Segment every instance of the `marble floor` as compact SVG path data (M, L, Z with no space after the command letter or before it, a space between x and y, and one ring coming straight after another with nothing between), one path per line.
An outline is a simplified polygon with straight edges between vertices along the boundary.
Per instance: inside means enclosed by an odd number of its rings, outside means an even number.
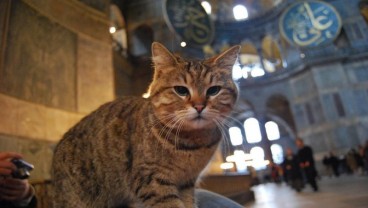
M338 178L323 178L317 182L320 188L319 192L314 193L308 184L302 192L298 193L293 190L285 184L277 184L271 183L263 184L253 187L252 190L254 191L256 200L254 202L246 204L245 207L254 208L327 208L331 207L336 208L368 208L368 176L352 176L344 175Z

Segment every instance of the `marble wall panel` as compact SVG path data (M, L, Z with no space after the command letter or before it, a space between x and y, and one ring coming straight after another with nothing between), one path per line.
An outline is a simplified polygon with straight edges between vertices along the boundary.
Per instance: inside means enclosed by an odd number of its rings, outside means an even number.
M332 95L333 94L324 94L322 95L321 96L321 100L324 111L324 114L327 121L333 121L337 119L338 117L337 111L335 105Z
M101 105L114 99L114 77L112 66L112 51L111 46L97 41L89 37L80 35L78 39L78 58L77 85L78 107L78 112L84 113L88 113L94 110Z
M81 2L91 7L104 13L108 14L110 2L109 0L78 0Z
M76 68L76 35L63 27L38 14L36 11L20 1L13 1L9 27L7 44L5 54L4 67L0 68L0 92L22 99L48 106L72 111L76 110L75 74Z
M302 75L290 80L292 92L295 99L301 98L305 98L312 94L316 92L315 82L312 75L310 75L312 74L307 72Z
M339 87L343 87L345 83L345 75L342 66L339 64L329 64L331 65L327 65L320 67L315 67L313 71L314 77L316 84L319 89L320 90Z
M304 107L304 105L297 104L293 106L293 111L294 119L296 123L297 129L300 130L306 127L307 127L308 123L307 122L307 118L305 114Z
M358 138L357 132L355 126L337 126L334 130L334 134L335 138L333 138L333 140L335 144L336 147L341 149L346 148L356 147L360 142Z
M0 133L38 140L58 141L67 130L84 116L84 114L78 114L51 108L17 99L6 95L0 94Z
M97 10L93 9L87 5L75 0L22 0L26 3L32 7L37 9L40 13L72 31L79 34L83 34L105 43L111 43L111 37L109 33L109 18L107 13L103 13Z

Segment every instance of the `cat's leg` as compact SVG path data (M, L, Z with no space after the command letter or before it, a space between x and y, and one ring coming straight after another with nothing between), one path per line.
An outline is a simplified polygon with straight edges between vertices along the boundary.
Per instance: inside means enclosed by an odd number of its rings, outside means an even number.
M186 208L186 207L180 197L179 194L178 190L175 188L166 187L162 186L152 186L150 187L146 187L136 195L138 196L145 208L164 208L162 207L169 208Z
M188 187L180 191L180 196L186 208L196 208L198 207L196 203L196 201L194 195L194 187Z
M181 200L179 192L175 184L167 180L160 177L156 177L156 173L152 173L147 175L140 172L136 176L131 188L137 199L137 201L141 202L145 208L186 208L182 200Z

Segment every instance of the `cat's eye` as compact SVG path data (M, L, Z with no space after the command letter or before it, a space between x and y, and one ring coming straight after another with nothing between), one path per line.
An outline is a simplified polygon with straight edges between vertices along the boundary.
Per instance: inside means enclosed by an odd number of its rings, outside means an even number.
M209 88L206 93L207 96L212 96L216 95L220 92L221 88L220 86L213 86Z
M174 89L177 94L181 96L187 96L189 95L189 91L188 88L187 88L183 86L174 86Z

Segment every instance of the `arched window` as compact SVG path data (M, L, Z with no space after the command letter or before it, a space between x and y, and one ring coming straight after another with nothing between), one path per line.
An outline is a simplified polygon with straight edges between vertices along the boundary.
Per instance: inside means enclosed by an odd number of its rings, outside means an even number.
M283 62L278 44L277 43L271 36L267 36L263 39L262 44L263 64L267 73L271 73L275 72L275 71L283 68Z
M283 147L282 149L281 145L277 144L272 144L270 148L272 153L272 156L274 163L279 164L283 162L283 157L284 153L283 152Z
M233 9L233 13L235 20L240 21L240 20L244 20L248 18L248 11L246 7L242 5L235 5Z
M201 4L204 9L205 10L207 14L211 14L211 12L212 8L210 3L206 1L202 1Z
M255 143L260 142L262 138L261 134L258 120L254 118L249 118L244 122L244 126L246 137L246 139L248 143Z
M265 72L261 65L260 58L259 54L258 54L257 50L253 44L254 43L248 42L242 43L242 47L239 56L239 62L240 66L236 69L238 71L237 76L239 78L244 78L244 79L263 76Z
M271 121L267 121L269 122L266 122L265 127L268 139L271 141L276 140L280 138L280 134L278 126L275 122Z
M230 128L229 129L229 133L231 142L233 146L241 145L243 142L242 134L241 133L241 129L237 127L232 127Z
M232 76L234 80L237 80L243 77L243 72L241 66L240 67L239 63L235 63L235 65L233 67L232 72ZM245 78L247 78L247 73L246 76Z
M256 170L263 169L267 166L266 165L264 159L265 156L264 151L261 147L255 146L250 151L250 155L251 155L253 159L252 164L254 165L252 165Z

